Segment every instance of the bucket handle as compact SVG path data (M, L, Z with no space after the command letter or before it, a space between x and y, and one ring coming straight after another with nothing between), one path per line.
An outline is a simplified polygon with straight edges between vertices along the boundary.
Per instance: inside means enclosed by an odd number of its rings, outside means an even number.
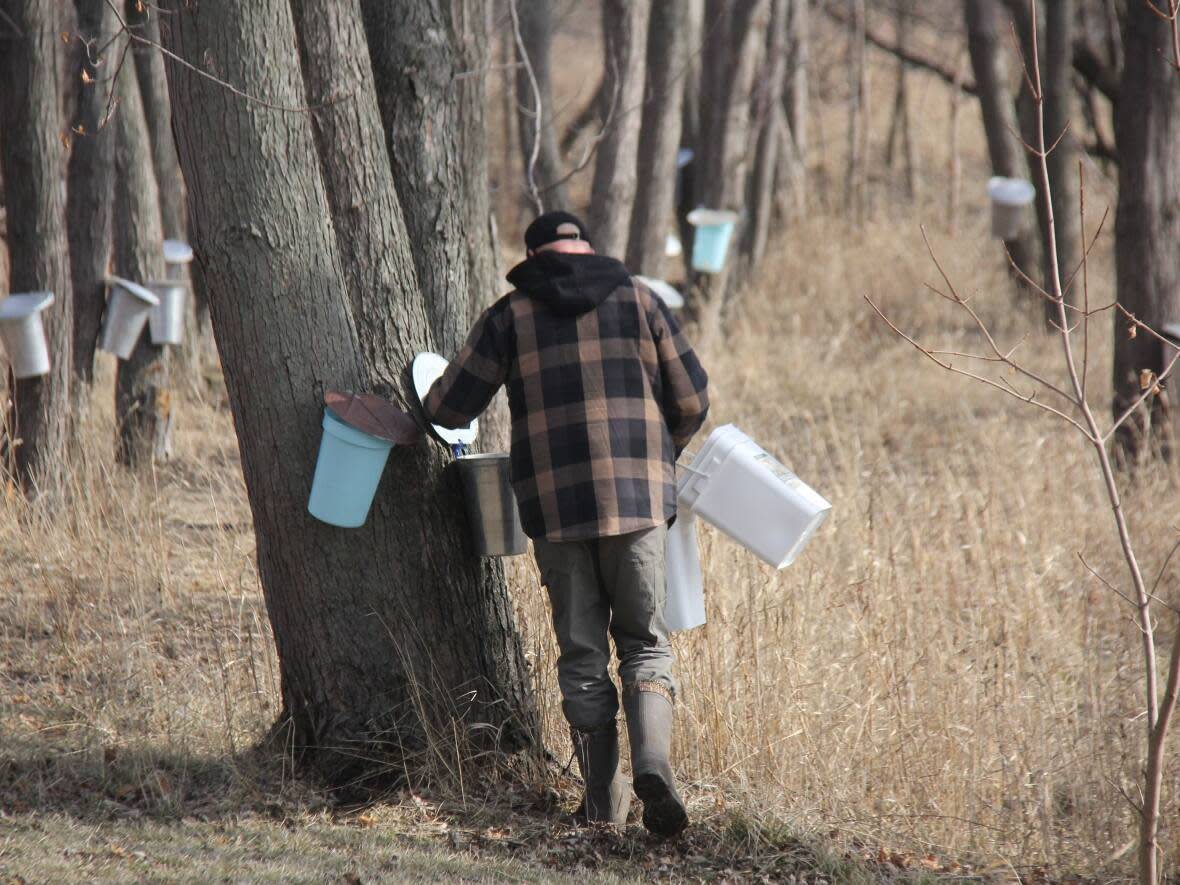
M711 474L693 467L687 464L679 464L677 467L690 473L706 478L710 478Z

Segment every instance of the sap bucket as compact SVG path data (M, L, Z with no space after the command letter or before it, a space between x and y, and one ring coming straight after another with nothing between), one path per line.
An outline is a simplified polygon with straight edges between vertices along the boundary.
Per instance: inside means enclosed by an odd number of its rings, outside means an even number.
M187 266L192 262L194 254L190 245L183 241L172 239L165 239L163 243L163 254L166 267L166 278L171 281L184 280L187 274Z
M696 535L696 522L692 511L680 507L675 522L667 533L665 563L666 585L666 598L663 612L668 631L678 631L690 629L705 623L703 580Z
M0 334L15 378L22 379L44 376L50 369L50 361L41 313L54 302L54 294L47 290L27 293L12 294L0 302Z
M152 343L156 345L178 345L182 343L184 334L185 306L187 287L182 281L171 281L150 283L148 287L157 297L160 302L149 312L149 329Z
M792 563L830 512L831 505L734 425L726 425L713 431L690 464L682 468L678 480L678 497L680 508L690 510L724 532L777 569Z
M343 528L359 527L365 522L389 454L395 444L407 444L418 438L420 433L412 418L376 395L330 391L325 397L325 408L322 424L323 431L308 506L310 514L324 522Z
M1004 240L1011 240L1018 236L1025 223L1026 208L1035 198L1035 188L1031 183L1023 179L1002 177L992 177L987 184L987 190L992 206L992 232L995 237Z
M695 227L692 255L692 266L694 270L709 273L718 273L723 270L730 241L739 215L733 212L699 208L691 211L687 217L688 222Z
M457 459L463 486L475 550L480 556L508 556L527 552L527 540L520 523L515 497L509 481L509 455L505 453L466 454Z
M107 281L111 288L107 304L99 346L101 350L112 353L121 359L127 360L134 350L150 312L159 302L158 297L147 288L119 277L110 277Z

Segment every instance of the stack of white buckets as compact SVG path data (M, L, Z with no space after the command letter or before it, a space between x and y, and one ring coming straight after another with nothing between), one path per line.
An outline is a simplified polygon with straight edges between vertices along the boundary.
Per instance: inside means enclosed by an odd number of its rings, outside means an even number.
M696 543L695 516L699 516L779 570L793 563L832 509L828 502L732 423L715 429L689 464L680 466L678 481L678 517L668 535L666 620L670 630L684 630L705 623L702 575Z

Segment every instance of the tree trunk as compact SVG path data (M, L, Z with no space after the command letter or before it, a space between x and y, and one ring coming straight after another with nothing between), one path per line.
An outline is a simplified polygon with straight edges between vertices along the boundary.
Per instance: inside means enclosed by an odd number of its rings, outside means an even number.
M75 59L67 85L76 88L79 94L69 163L67 194L67 220L73 294L73 361L74 399L80 408L89 397L88 385L92 382L96 345L104 309L105 289L103 279L108 270L112 238L115 126L105 120L109 98L115 87L112 73L117 53L108 48L101 60L98 52L105 42L102 35L112 34L117 26L113 9L105 0L76 0L80 40L74 41Z
M743 250L751 265L756 265L764 255L771 227L774 204L775 174L786 125L783 104L783 88L786 71L786 27L788 16L788 0L771 0L771 13L767 36L766 55L755 96L757 135L755 159L747 199L750 217Z
M915 199L916 193L915 168L916 164L909 109L908 78L908 65L900 54L897 60L897 78L894 104L885 151L885 165L892 172L898 155L897 148L900 143L902 161L905 165L905 178L906 196L911 200ZM910 24L913 13L911 0L899 0L895 14L897 47L904 53L909 41Z
M491 215L487 182L484 116L484 18L475 0L451 3L437 0L361 0L374 79L394 177L411 242L415 265L438 348L446 354L458 350L475 315L496 297L490 245Z
M787 28L787 80L784 97L784 136L781 141L775 178L775 216L781 220L797 217L805 209L807 194L807 173L806 169L809 53L808 0L790 0Z
M129 59L118 74L119 108L114 119L117 138L115 164L114 266L117 275L144 285L163 279L162 228L155 175L152 164L150 143L134 66ZM118 363L115 397L115 413L118 429L117 461L135 467L153 458L164 459L170 454L173 397L170 392L170 355L166 347L153 345L146 326L129 358Z
M327 389L376 390L405 406L404 363L417 351L435 348L425 292L414 289L409 242L402 232L355 0L347 4L299 3L300 38L307 63L306 86L300 79L294 22L285 0L256 0L242 8L225 0L194 7L170 0L175 14L164 19L166 45L182 57L206 56L231 83L266 83L265 100L289 108L336 93L354 98L316 111L314 137L309 116L254 105L177 65L169 65L180 160L190 187L194 239L205 275L255 524L259 572L278 647L284 712L302 761L339 785L397 770L421 773L430 763L425 751L442 740L469 748L534 749L537 739L523 660L503 582L471 552L455 471L433 443L394 448L366 526L346 533L309 517L306 504L320 436L323 394ZM468 291L455 287L455 310L466 313Z
M1000 31L995 0L966 0L965 11L968 45L993 175L1029 179L1029 167L1023 148L1015 134L1017 129L1006 61L1008 49ZM1033 231L1027 227L1014 239L1005 241L1005 247L1015 266L1032 279L1036 278L1035 268L1037 241Z
M683 110L683 87L689 50L686 6L682 0L653 0L646 50L648 97L644 105L638 151L638 181L626 256L626 264L632 271L660 278L664 276L666 240L670 229L677 173L677 153L680 145Z
M532 72L532 78L518 45L515 54L517 62L515 86L520 145L527 193L536 194L541 203L540 212L568 208L565 185L561 181L565 174L553 125L553 101L550 70L551 22L551 0L512 1L516 6L524 52ZM540 119L537 114L538 99L540 106Z
M598 147L592 184L589 224L596 252L618 258L625 258L637 188L637 170L640 122L644 97L644 58L652 0L602 0L602 20L606 90L612 109L607 131Z
M1180 165L1176 161L1176 147L1180 140L1180 82L1167 61L1170 55L1168 26L1146 6L1131 5L1123 24L1124 67L1116 118L1116 136L1119 158L1119 190L1115 221L1117 298L1120 305L1157 330L1166 322L1180 322L1180 264L1175 250L1180 239ZM1133 338L1128 336L1126 322L1118 316L1115 327L1114 381L1114 413L1119 416L1142 392L1140 381L1142 371L1162 372L1171 351L1154 338L1141 332ZM1174 444L1175 420L1170 404L1175 379L1127 424L1116 440L1121 451L1132 463L1150 454L1156 447L1168 456Z
M60 99L64 91L59 67L64 48L60 38L60 7L37 0L0 0L0 11L21 36L7 41L0 59L0 169L5 184L11 291L52 290L56 302L42 314L51 361L49 375L11 382L15 419L8 439L20 441L15 453L17 477L26 490L52 506L59 504L64 484L64 466L70 431L70 383L72 372L72 295L62 180L66 172Z
M1075 112L1072 62L1075 0L1050 0L1046 5L1045 61L1043 67L1045 130L1047 146L1054 145L1047 158L1052 198L1058 262L1063 286L1069 286L1070 279L1079 266L1081 250L1079 242L1079 184L1077 138L1074 129L1078 124ZM1076 303L1080 283L1064 292L1067 302ZM1056 319L1056 309L1046 300L1046 308Z
M696 206L699 195L698 180L703 154L700 137L702 108L701 96L702 78L700 53L694 49L702 44L704 0L685 0L685 44L688 48L682 84L681 146L692 150L695 158L678 170L675 207L677 227L683 248L682 255L685 280L692 279L691 256L694 230L687 220L688 213Z
M848 111L848 132L844 203L847 211L854 212L859 219L863 219L867 206L867 160L865 148L867 144L868 114L866 40L866 0L848 0L850 20L848 39L848 61L850 93Z

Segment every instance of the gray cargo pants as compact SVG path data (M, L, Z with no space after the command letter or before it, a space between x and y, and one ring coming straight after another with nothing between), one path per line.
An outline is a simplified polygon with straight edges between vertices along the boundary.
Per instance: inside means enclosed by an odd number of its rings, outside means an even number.
M608 634L614 639L623 691L635 690L641 683L674 699L673 657L664 620L666 526L662 526L617 536L571 542L534 541L534 550L543 583L547 587L560 654L557 665L564 715L573 728L588 729L614 720L619 707L617 690L608 673L610 654Z

